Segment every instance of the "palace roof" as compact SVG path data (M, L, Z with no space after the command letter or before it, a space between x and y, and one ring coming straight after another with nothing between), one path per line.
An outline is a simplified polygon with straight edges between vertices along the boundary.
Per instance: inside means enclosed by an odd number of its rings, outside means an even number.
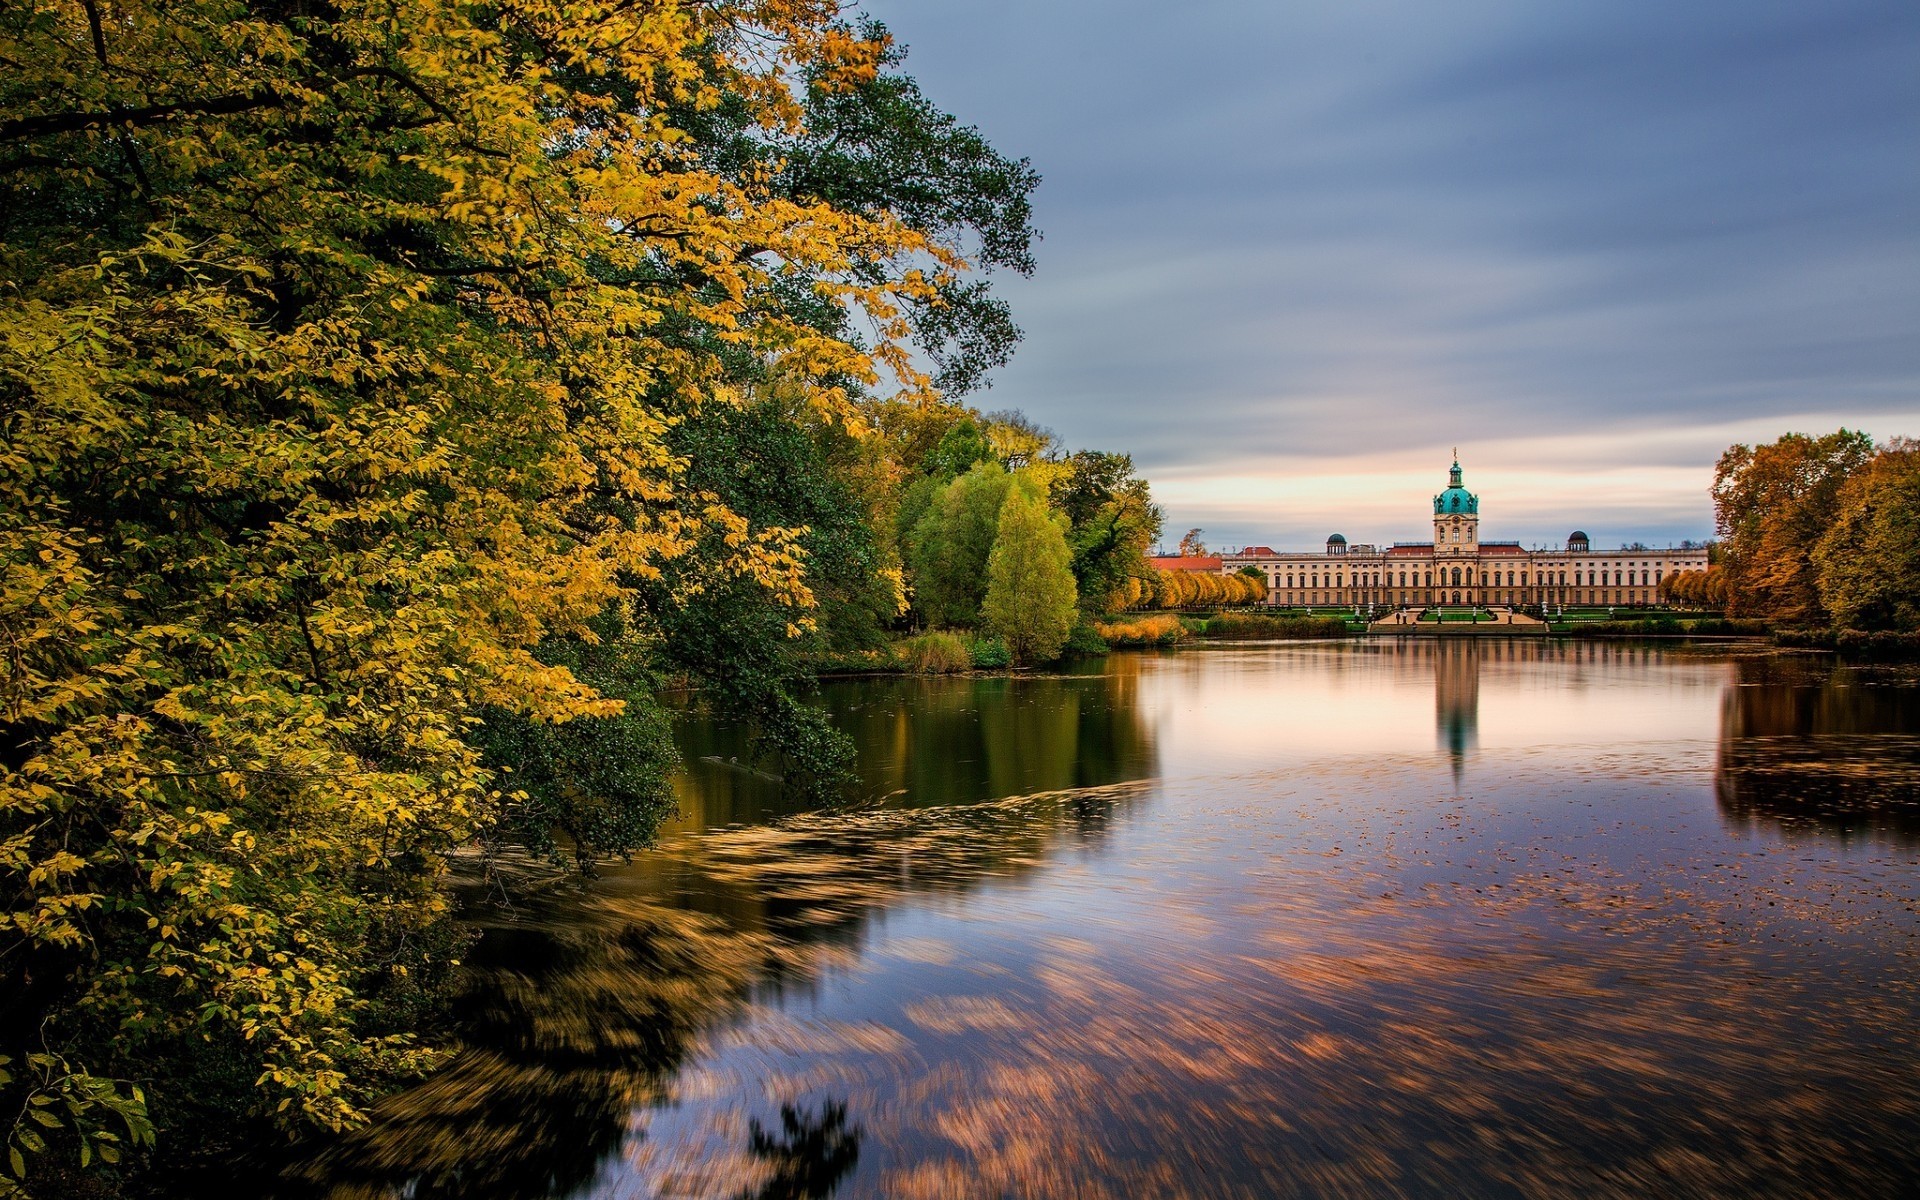
M1147 562L1159 571L1200 571L1209 572L1218 571L1223 565L1223 557L1215 555L1176 555L1172 556L1149 556Z

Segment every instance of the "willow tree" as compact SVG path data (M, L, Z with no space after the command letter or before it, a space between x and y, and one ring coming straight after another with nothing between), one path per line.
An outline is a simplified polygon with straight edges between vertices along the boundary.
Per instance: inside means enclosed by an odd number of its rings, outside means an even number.
M56 1128L17 1124L11 1159L21 1175L49 1143L107 1156L142 1131L143 1094L164 1124L193 1104L265 1114L287 1127L352 1125L384 1081L430 1064L400 1018L446 966L438 876L448 854L520 801L468 734L485 713L506 713L536 729L621 719L625 705L537 646L656 636L630 601L637 587L704 547L707 576L752 581L806 625L811 600L797 528L757 527L687 481L668 434L688 413L774 394L815 421L859 427L854 388L896 387L909 404L929 393L902 339L963 267L956 247L881 205L844 206L783 187L775 163L725 170L701 154L675 117L735 106L772 141L802 127L808 103L872 81L886 41L837 22L834 0L741 0L635 5L609 0L359 0L263 5L237 0L22 0L0 21L0 641L0 876L7 894L0 964L0 1109L51 1096ZM846 313L843 325L796 315L795 295Z

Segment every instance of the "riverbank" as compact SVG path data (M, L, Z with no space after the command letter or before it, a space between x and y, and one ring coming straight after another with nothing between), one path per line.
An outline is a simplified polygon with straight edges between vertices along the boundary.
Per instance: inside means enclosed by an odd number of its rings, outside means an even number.
M1074 628L1057 662L1100 657L1116 649L1170 648L1190 640L1307 640L1355 636L1365 632L1365 626L1341 616L1306 616L1234 611L1203 615L1164 613L1118 615L1096 620ZM884 675L938 675L1003 672L1012 669L1012 657L1003 639L964 630L936 630L904 637L872 649L839 652L817 657L810 664L821 677L850 677Z

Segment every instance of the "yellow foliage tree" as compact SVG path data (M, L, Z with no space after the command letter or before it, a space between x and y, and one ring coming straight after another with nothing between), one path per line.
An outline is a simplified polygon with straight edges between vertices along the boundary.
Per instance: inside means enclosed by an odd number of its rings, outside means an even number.
M531 652L545 636L595 637L590 623L697 543L727 547L715 569L756 580L803 615L811 599L793 529L752 530L713 497L689 492L664 437L676 414L737 400L738 362L821 420L860 425L849 389L892 377L909 405L929 394L902 344L904 312L963 266L957 253L892 216L783 197L765 168L725 175L692 150L679 118L735 102L772 132L800 121L796 88L836 89L869 77L884 46L843 26L830 0L718 0L698 5L633 5L604 0L345 0L326 6L25 0L0 14L0 173L8 194L0 237L0 686L0 872L9 898L0 943L1 1091L34 1054L36 1087L82 1097L62 1135L110 1149L82 1109L118 1112L137 1137L138 1094L107 1077L166 1072L196 1048L254 1067L252 1106L296 1127L352 1125L383 1080L431 1061L380 1013L445 965L436 879L448 853L488 825L512 789L483 769L466 733L483 707L551 724L612 716L619 705ZM784 298L794 282L866 323L866 348L791 315Z

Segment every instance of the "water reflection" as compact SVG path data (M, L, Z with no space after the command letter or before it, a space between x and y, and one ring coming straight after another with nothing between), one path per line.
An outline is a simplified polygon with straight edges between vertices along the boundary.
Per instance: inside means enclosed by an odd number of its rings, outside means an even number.
M769 1132L756 1117L751 1123L749 1154L770 1167L770 1176L758 1187L741 1192L736 1200L819 1200L830 1195L858 1163L861 1132L857 1125L848 1127L846 1104L831 1102L823 1104L817 1114L790 1104L781 1106L779 1135Z
M1845 838L1861 836L1889 838L1908 845L1920 843L1920 710L1910 669L1837 665L1824 657L1757 657L1737 663L1737 684L1726 693L1715 786L1722 811L1739 824L1816 830Z
M1637 647L1478 643L1232 647L1111 659L1104 676L844 683L824 698L857 734L866 784L886 802L856 811L781 815L777 785L725 767L667 843L579 895L492 920L474 960L466 1053L299 1173L300 1194L332 1197L748 1198L1427 1196L1900 1194L1920 1173L1920 987L1910 950L1920 931L1920 864L1902 842L1753 837L1747 827L1839 829L1808 796L1875 794L1869 829L1912 798L1917 688L1909 675ZM726 731L705 728L700 745L724 761Z
M1146 655L1121 655L1105 663L1084 663L1071 672L1047 676L901 677L829 681L818 699L858 747L859 798L869 802L918 807L966 803L989 798L1095 786L1153 776L1157 769L1157 748L1137 692ZM747 748L741 734L695 706L677 724L687 769L676 786L680 816L667 830L668 835L724 826L762 822L793 813L795 802L775 777L740 761Z
M1443 640L1437 645L1434 663L1436 712L1440 746L1448 755L1456 788L1460 785L1467 753L1477 746L1481 645L1478 639Z
M422 1084L378 1106L374 1122L287 1173L278 1196L359 1200L405 1196L412 1200L483 1196L500 1200L542 1200L590 1189L626 1136L633 1109L664 1100L698 1033L736 1009L772 954L764 943L724 930L717 923L652 905L619 905L598 900L553 902L487 925L472 954L463 1018L467 1047L455 1061Z

